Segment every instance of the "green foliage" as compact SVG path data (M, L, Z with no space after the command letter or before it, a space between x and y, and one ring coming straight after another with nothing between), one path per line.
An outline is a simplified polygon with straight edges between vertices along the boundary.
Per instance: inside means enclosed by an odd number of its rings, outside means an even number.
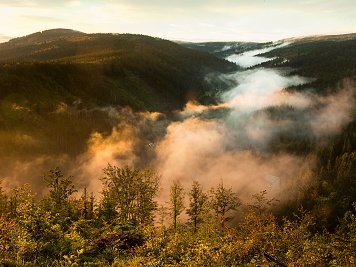
M8 196L4 193L2 184L4 180L0 179L0 216L4 215L4 214L8 213L9 209L8 204Z
M335 235L333 235L333 240L330 253L332 253L333 258L332 262L332 266L351 266L355 265L356 261L356 216L355 218L356 203L354 203L354 210L346 212L344 216L341 220L341 224L337 230Z
M232 190L232 188L225 188L222 180L218 185L217 188L212 188L209 192L210 204L221 227L224 228L226 222L232 218L231 216L228 216L229 211L236 211L237 208L242 204L236 195Z
M105 175L102 179L104 186L102 203L99 209L104 218L114 218L117 216L120 223L125 224L151 224L153 221L153 213L157 208L157 201L153 198L157 197L160 178L157 174L147 169L131 169L127 166L120 168L109 165L104 170Z
M153 196L146 192L156 192L156 187L159 177L153 172L146 170L114 167L109 164L105 171L103 197L98 209L93 208L94 201L85 189L77 199L69 197L74 189L62 175L59 169L49 171L46 177L51 190L55 190L46 202L56 204L55 199L60 198L71 207L73 215L71 220L59 221L58 214L50 208L45 211L42 200L40 205L35 205L33 193L28 185L15 188L10 196L3 201L11 212L3 213L0 219L0 256L2 266L218 266L254 266L259 265L282 266L354 266L356 257L355 250L356 242L355 238L356 228L355 210L350 210L345 213L334 233L325 230L315 234L318 218L314 218L314 213L300 209L293 219L285 219L281 222L268 210L275 203L275 199L268 199L266 191L262 191L252 196L252 202L242 209L241 216L233 228L227 224L217 225L215 221L205 217L203 222L196 229L190 226L191 222L177 224L175 228L168 228L152 225L153 214L149 215L145 223L136 219L142 214L142 210L136 207L137 203L154 204ZM214 214L224 215L241 204L231 190L225 188L222 182L210 191L210 201L215 204ZM199 183L194 180L190 193L190 204L187 210L191 221L209 210L203 205L208 200ZM116 213L115 219L103 216L103 200L106 198L113 202ZM183 201L182 186L176 180L172 186L172 193L176 194L179 201ZM140 202L145 193L150 201ZM129 213L124 209L129 205ZM132 200L128 205L127 199ZM118 186L125 182L125 186ZM119 198L123 195L128 198ZM148 209L153 206L147 205Z
M250 206L260 215L266 212L268 208L275 205L278 200L274 198L270 199L266 199L267 191L265 190L262 191L256 194L252 195L252 200L254 200L254 203Z
M189 198L189 207L186 211L186 212L189 216L191 221L192 221L194 229L194 232L196 232L198 224L202 222L204 217L206 217L208 200L208 196L203 192L201 186L197 181L193 181L192 187L188 194Z
M84 220L90 220L94 218L94 213L95 199L92 192L90 196L89 195L87 191L87 190L86 186L83 190L83 192L79 200L75 202L76 206L75 210L79 211L78 212L77 217Z
M177 227L177 221L178 217L184 209L184 193L185 195L184 189L179 180L174 180L172 186L171 184L170 190L169 209L170 209L173 222L173 226L175 230Z
M313 169L308 169L301 175L300 179L296 179L298 184L292 184L290 185L299 187L300 192L298 197L294 199L289 207L285 207L285 210L295 210L301 205L308 210L312 212L315 217L318 231L322 231L323 228L327 228L330 231L334 231L339 223L339 219L343 217L346 212L353 209L353 203L356 202L356 160L355 156L356 142L356 124L353 120L343 131L340 135L335 137L330 144L317 150L317 154L319 160L317 166Z
M49 189L49 197L47 202L45 199L45 203L53 215L59 216L60 219L63 220L66 218L70 218L71 214L71 206L70 197L73 193L77 191L74 187L72 179L74 177L70 176L64 177L61 172L58 166L55 170L51 170L46 174L43 175L43 178L46 182Z
M356 41L354 37L350 39L346 37L343 41L341 37L340 40L321 40L304 40L296 41L287 46L280 48L264 54L264 56L273 57L279 57L276 59L262 64L262 66L277 67L290 67L296 70L291 73L307 77L313 77L317 80L309 84L296 86L289 89L303 91L312 88L318 93L323 94L329 93L338 89L337 84L345 78L354 78L356 74L356 54L355 45Z

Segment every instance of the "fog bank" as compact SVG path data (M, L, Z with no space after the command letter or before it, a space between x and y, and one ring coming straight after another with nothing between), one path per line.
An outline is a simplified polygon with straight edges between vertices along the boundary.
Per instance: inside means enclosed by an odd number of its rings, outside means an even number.
M313 156L309 154L308 148L326 144L334 136L352 119L351 113L355 105L354 84L345 81L340 87L337 94L325 96L316 95L307 90L303 93L284 90L290 86L310 83L314 78L295 76L289 76L287 71L278 69L259 69L246 70L218 77L218 79L228 80L237 85L221 93L220 104L207 106L194 102L188 102L184 110L175 112L171 117L155 112L135 112L128 108L107 107L103 110L114 127L109 133L92 133L87 141L86 151L72 160L67 156L36 156L29 160L8 161L7 170L3 170L3 186L8 189L26 182L33 184L39 194L43 194L44 183L39 179L41 173L57 166L75 177L75 184L80 189L85 187L99 196L101 189L101 178L108 163L120 167L126 165L133 167L150 167L162 176L162 192L161 199L167 199L170 186L173 180L179 179L188 189L193 180L198 180L206 191L215 186L222 180L227 187L232 187L241 199L248 201L252 195L264 190L269 191L269 196L278 198L279 191L265 177L279 177L282 186L299 175L302 166L313 164ZM274 48L244 53L244 60L248 61L246 55L255 55Z

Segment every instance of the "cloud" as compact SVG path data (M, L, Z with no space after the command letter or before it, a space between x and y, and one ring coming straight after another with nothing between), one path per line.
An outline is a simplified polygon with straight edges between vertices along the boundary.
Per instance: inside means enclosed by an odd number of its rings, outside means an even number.
M354 92L355 85L350 85L348 81L345 81L342 89L338 93L324 97L318 98L318 102L319 106L315 108L311 118L311 125L314 132L316 136L321 137L326 136L332 136L336 134L348 123L352 120L352 111L356 103L355 96L355 90Z
M291 148L290 144L300 143L317 138L327 141L330 136L337 134L350 119L350 111L355 100L350 96L350 90L341 90L339 94L323 97L305 93L293 93L283 89L289 86L310 81L310 79L297 76L288 76L275 70L257 69L233 74L239 85L222 96L226 102L218 105L206 106L192 102L187 103L186 108L168 119L164 114L146 112L138 113L125 109L106 108L109 118L117 124L109 135L93 134L88 143L88 149L76 162L75 176L80 183L97 192L101 183L98 178L102 177L102 170L108 163L118 166L128 165L134 167L149 166L162 176L162 199L167 199L171 181L178 179L189 189L192 180L198 180L207 190L215 186L222 179L227 186L232 187L247 201L251 195L266 189L271 191L270 186L265 177L274 176L286 181L297 175L304 163L312 164L313 158L291 154L285 149L279 150L282 145ZM279 192L272 191L270 197Z
M310 79L298 76L285 76L276 70L260 69L256 70L249 70L231 75L229 75L228 79L234 79L238 85L236 87L222 95L222 100L229 106L244 112L256 110L272 105L279 105L279 104L292 102L295 104L306 105L294 95L286 93L283 89L290 86L295 85L304 84L309 82L313 79Z
M260 56L257 56L257 55L269 52L275 49L277 49L291 44L286 42L279 45L267 47L264 48L245 52L241 54L234 54L227 57L226 59L237 64L238 65L244 68L248 68L259 64L265 62L266 62L271 60L275 58L268 58Z
M326 96L320 96L310 93L295 93L284 89L289 86L307 83L314 79L297 76L288 76L288 71L261 69L254 69L219 77L224 80L229 80L236 84L231 90L222 94L220 104L207 106L192 102L187 103L185 109L166 116L156 112L134 112L129 109L108 107L100 110L107 114L107 118L113 127L110 133L93 133L88 140L86 151L73 160L63 154L55 156L43 155L34 158L15 161L7 160L0 169L1 176L5 179L6 188L17 185L26 180L34 183L41 195L44 185L39 182L40 173L58 165L66 173L74 175L77 188L87 187L89 191L100 194L103 170L107 165L139 167L149 166L162 176L162 199L167 199L172 181L178 179L189 189L193 180L199 181L206 190L217 185L222 179L225 185L232 188L246 201L254 194L266 189L271 191L270 185L266 181L266 177L275 176L286 182L299 175L301 166L314 163L312 156L298 156L293 149L290 154L291 143L302 144L317 137L325 144L331 136L336 135L351 119L351 112L355 104L354 88L355 84L346 80L340 87L337 94ZM59 105L57 112L75 112L64 105ZM270 197L279 192L272 190ZM37 141L30 138L22 140Z
M38 0L34 1L22 0L13 0L10 2L8 1L4 6L3 3L0 3L0 6L15 7L24 7L22 8L31 7L54 7L65 6L69 6L73 4L73 2L79 2L81 1L66 0L60 1L60 2L52 0Z
M84 32L125 32L145 34L173 40L202 41L229 41L233 40L246 41L268 41L303 35L354 32L356 22L352 11L356 4L352 1L344 0L341 5L339 1L334 3L323 1L295 1L291 4L284 1L236 1L228 0L221 2L200 0L196 1L144 1L140 0L128 1L99 0L87 1L68 0L62 1L31 1L19 0L0 3L0 24L4 30L0 32L13 36L20 36L47 29L56 28L72 28ZM179 28L170 26L179 24ZM52 22L47 18L53 18Z
M266 157L261 154L256 154L252 151L248 149L231 148L230 142L239 142L230 138L230 134L228 128L214 120L212 121L207 121L196 118L190 118L182 122L173 123L168 127L166 136L156 147L157 159L155 163L156 169L163 177L163 187L168 189L174 179L179 179L187 189L191 184L192 180L196 180L200 182L206 190L216 186L222 179L225 185L233 188L235 192L238 192L240 197L246 200L253 194L265 189L270 190L269 186L265 179L269 175L277 176L286 179L296 170L303 160L295 156L284 154L270 156ZM163 197L168 197L168 190L163 190Z
M134 153L134 145L137 140L132 126L124 123L115 126L110 135L106 137L98 133L93 133L88 142L88 151L79 157L75 164L79 167L74 167L74 174L77 178L76 180L80 187L85 186L91 191L98 193L101 189L101 185L100 178L103 177L103 170L107 165L109 163L116 166L123 166L127 165L132 166L136 159L136 155Z

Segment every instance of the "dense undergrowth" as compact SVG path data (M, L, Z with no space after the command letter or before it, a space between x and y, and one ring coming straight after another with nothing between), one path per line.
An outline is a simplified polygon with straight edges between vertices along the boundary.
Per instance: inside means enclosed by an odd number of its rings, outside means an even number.
M63 176L59 169L51 170L42 177L48 187L48 195L37 201L28 184L14 188L9 195L1 191L0 204L0 266L256 266L264 264L268 266L355 266L356 244L355 233L356 229L355 206L340 217L338 224L332 232L319 225L313 211L307 211L300 207L291 218L278 219L270 210L277 200L267 198L266 190L253 195L250 203L242 203L235 193L221 183L205 193L198 182L193 182L191 189L185 193L178 180L173 183L170 190L170 199L165 205L158 205L156 200L159 190L160 176L148 169L132 169L126 166L121 168L109 165L104 169L103 188L100 197L96 198L85 189L81 192L81 197L73 197L76 190L72 182L72 176ZM183 211L189 216L186 221L178 220ZM228 222L237 214L239 218L233 225ZM189 198L189 205L184 209L183 198Z

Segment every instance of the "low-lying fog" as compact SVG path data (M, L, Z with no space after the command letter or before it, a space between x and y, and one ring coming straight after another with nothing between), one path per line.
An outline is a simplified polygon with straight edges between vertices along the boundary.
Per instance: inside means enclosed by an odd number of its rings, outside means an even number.
M54 166L65 167L64 173L73 174L78 188L87 186L89 191L100 192L101 184L99 178L103 176L103 169L109 164L119 166L127 164L131 166L149 166L162 176L162 199L166 199L172 180L179 179L188 189L194 179L203 185L204 190L208 190L223 180L225 185L234 189L242 199L248 201L252 195L266 189L271 196L278 194L280 186L300 175L302 170L313 164L313 155L301 156L291 152L281 152L273 153L273 145L278 144L279 136L286 136L297 142L314 140L319 146L329 137L338 133L341 128L351 120L350 114L354 99L347 85L336 95L323 97L308 93L291 93L283 89L289 86L309 83L313 77L288 76L288 72L284 70L258 68L245 70L216 78L224 80L234 81L237 85L229 91L221 94L220 104L215 106L203 106L198 103L188 102L184 111L177 111L173 121L158 113L135 113L128 109L118 109L111 107L105 109L109 118L118 122L108 137L98 133L93 133L88 141L88 150L74 161L64 156L51 161ZM13 176L5 177L4 187L17 185L25 181L26 174L33 172L40 175L39 170L48 171L49 156L43 156L25 164L14 164ZM269 51L274 47L269 47L261 50L246 52L242 55L232 55L227 58L243 67L248 67L270 60L256 55ZM272 182L270 177L277 177Z
M290 43L282 43L280 44L266 47L262 49L258 49L244 52L245 53L237 54L233 54L227 57L226 59L237 64L238 65L244 68L248 68L262 63L265 62L272 60L274 58L269 58L263 57L258 55L269 52L277 48L279 48L287 45Z

